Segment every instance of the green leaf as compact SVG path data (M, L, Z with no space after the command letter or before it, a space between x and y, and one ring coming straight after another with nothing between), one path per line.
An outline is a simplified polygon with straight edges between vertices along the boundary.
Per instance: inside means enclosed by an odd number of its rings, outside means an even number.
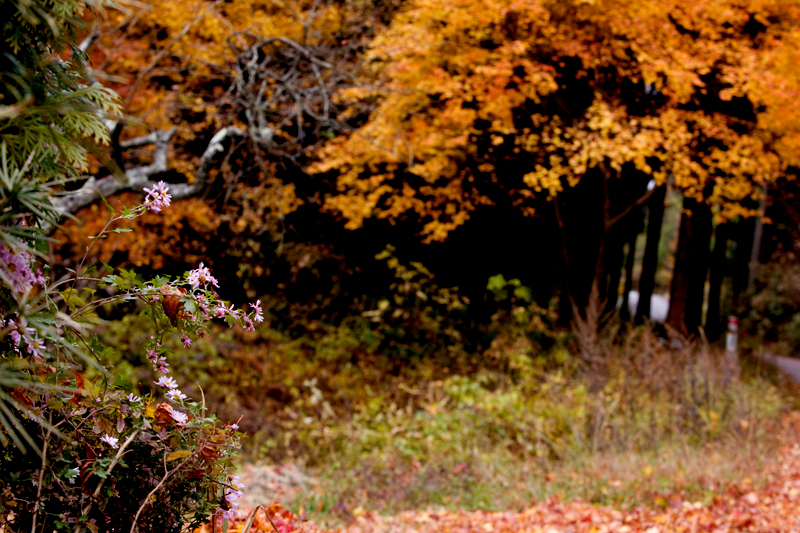
M487 289L493 292L501 290L506 286L507 282L502 274L497 274L497 275L490 277L487 284Z
M152 281L153 286L157 288L162 286L168 284L170 280L170 276L163 276L157 275Z
M115 212L115 211L111 205L109 204L107 200L102 193L98 190L98 194L99 194L103 202L109 209L112 217L114 216Z
M532 293L530 288L526 286L519 286L514 289L514 295L518 298L523 300L526 302L531 302L532 298Z
M73 313L78 307L82 307L86 305L85 301L77 295L77 291L71 288L59 293L67 304L68 308Z
M111 230L115 233L123 233L132 232L133 230L129 228L117 228L113 230Z
M180 298L184 303L184 307L187 312L190 313L196 313L198 309L197 305L196 304L193 299L185 297Z

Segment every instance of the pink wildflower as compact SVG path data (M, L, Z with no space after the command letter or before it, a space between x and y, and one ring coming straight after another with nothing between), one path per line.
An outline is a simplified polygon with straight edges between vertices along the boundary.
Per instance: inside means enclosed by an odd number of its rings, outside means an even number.
M25 335L23 337L27 345L27 349L29 353L35 357L42 357L41 351L45 346L44 340L34 334L33 336Z
M31 267L33 260L30 254L24 250L14 250L4 245L0 245L0 270L5 278L11 284L9 288L16 294L22 294L29 290L35 285L43 285L45 281L40 270L33 271Z
M172 388L164 395L171 400L177 401L178 400L182 400L188 397L177 388Z
M116 438L106 434L100 440L105 443L109 445L112 448L118 448L118 438Z
M211 284L215 287L219 288L218 281L211 274L209 269L201 262L199 267L197 269L190 271L187 280L194 288L199 288L200 284L206 287L207 284Z
M256 300L255 304L248 304L254 309L255 313L254 320L258 323L262 323L263 321L263 317L260 300Z
M155 384L159 386L171 389L177 389L178 385L174 378L166 376L162 376Z
M229 508L220 514L221 518L226 519L236 518L236 512L239 506L237 500L243 496L243 492L239 490L240 484L239 476L234 475L230 477L230 484L232 488L225 488L225 501L229 504Z
M160 181L151 189L144 188L144 191L148 193L144 203L151 211L158 213L160 212L162 207L167 207L170 205L171 197L168 193L168 188L164 181Z
M184 413L177 411L173 410L170 414L173 420L180 425L185 425L188 420L188 416Z
M147 352L148 358L152 365L153 365L154 371L162 373L168 373L168 364L165 356L159 355L157 349L148 349ZM156 348L160 348L160 344L156 344Z
M231 303L229 308L224 305L224 303L221 303L215 310L217 314L217 317L220 318L224 317L226 314L230 313L234 313L234 305L232 304Z
M184 334L182 336L182 340L184 347L190 347L192 342L188 335Z

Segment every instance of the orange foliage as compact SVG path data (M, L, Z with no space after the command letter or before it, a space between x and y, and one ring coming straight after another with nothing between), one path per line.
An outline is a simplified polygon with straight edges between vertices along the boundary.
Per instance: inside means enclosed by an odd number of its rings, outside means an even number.
M158 214L149 213L134 221L126 220L120 221L115 227L135 229L133 231L119 234L113 233L95 243L87 260L91 263L101 261L109 263L114 254L124 254L125 263L137 266L147 266L157 269L163 268L166 258L191 264L204 260L207 247L206 236L220 226L221 219L207 203L199 199L188 199L173 203L172 207ZM91 236L99 234L108 220L108 209L104 206L96 204L77 213L78 222L70 220L65 223L62 231L56 234L62 253L68 253L73 257L81 258L92 241ZM127 193L109 199L109 203L116 209L137 204L142 195Z
M374 77L388 90L341 93L340 98L379 98L380 104L367 123L352 135L340 137L322 149L312 171L337 176L337 193L326 200L327 208L343 215L349 228L357 228L369 217L397 219L412 213L426 222L421 232L427 241L442 240L479 205L493 203L484 184L498 184L527 215L532 211L525 201L541 191L551 195L577 183L591 167L617 173L627 164L663 183L671 176L688 195L722 205L721 216L746 214L738 202L749 196L757 196L761 184L775 180L788 166L797 164L800 135L799 63L800 5L797 1L737 0L683 2L678 0L463 0L443 3L432 0L415 0L375 39L368 54Z

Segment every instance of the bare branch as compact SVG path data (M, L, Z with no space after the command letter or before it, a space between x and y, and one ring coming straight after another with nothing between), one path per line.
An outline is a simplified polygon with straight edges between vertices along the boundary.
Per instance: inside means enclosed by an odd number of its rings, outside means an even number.
M152 187L156 184L152 177L168 171L168 161L167 156L170 140L177 129L173 128L167 131L159 131L122 143L121 148L129 148L155 144L155 149L152 164L128 169L123 176L109 176L99 179L89 178L81 188L53 201L55 207L61 215L71 214L99 200L101 196L106 197L128 190L140 191L146 187ZM226 127L217 132L212 138L201 157L196 177L193 183L169 184L169 191L173 199L177 200L198 195L204 190L209 171L217 155L225 151L225 142L228 137L245 137L245 132L235 127Z
M97 23L94 24L92 32L82 41L78 47L82 52L86 53L89 47L99 38L100 34L99 29Z
M123 149L127 149L137 147L145 146L157 143L158 139L158 132L152 132L150 134L132 139L125 141L120 142L120 147Z

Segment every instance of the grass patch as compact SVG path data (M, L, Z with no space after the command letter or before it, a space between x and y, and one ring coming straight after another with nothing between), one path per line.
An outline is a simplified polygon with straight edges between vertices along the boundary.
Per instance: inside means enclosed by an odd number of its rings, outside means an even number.
M244 413L240 426L251 434L245 454L250 461L277 464L293 463L316 479L316 484L287 505L294 512L333 526L366 512L392 514L405 510L435 507L474 510L518 509L554 496L617 506L671 505L680 500L701 501L722 487L748 479L755 488L763 482L782 433L781 417L796 405L796 390L753 357L736 362L700 343L675 351L645 328L596 335L589 339L562 335L549 351L538 350L523 330L510 329L494 338L491 348L479 356L462 352L415 360L397 360L372 352L355 328L325 326L312 337L290 338L272 329L215 336L216 344L203 344L204 354L174 346L173 365L178 376L193 376L213 410L232 422ZM135 353L141 334L130 323L119 332L120 352ZM193 383L181 383L182 389L200 397ZM132 378L146 379L134 368Z
M727 406L748 417L738 417L738 424L710 415L708 424L688 431L683 416L677 416L670 422L680 425L670 432L664 423L647 439L635 426L650 423L643 417L631 417L630 413L606 411L608 418L596 426L591 416L568 403L557 408L566 432L548 444L543 438L520 443L518 431L532 423L535 406L526 402L517 413L502 399L514 395L504 388L490 391L482 403L432 402L427 410L385 412L372 418L378 423L369 425L358 419L329 429L328 439L320 443L319 455L308 468L318 481L316 489L298 497L290 506L296 512L335 526L367 511L390 515L405 510L435 507L475 510L520 509L552 496L626 508L642 505L669 505L686 500L701 501L722 488L749 479L753 487L764 483L768 466L779 443L781 405L779 389L763 378L754 378L729 385L727 392L740 398ZM596 416L589 400L609 402L604 393L585 393L582 405ZM563 389L551 389L551 400L563 394Z

